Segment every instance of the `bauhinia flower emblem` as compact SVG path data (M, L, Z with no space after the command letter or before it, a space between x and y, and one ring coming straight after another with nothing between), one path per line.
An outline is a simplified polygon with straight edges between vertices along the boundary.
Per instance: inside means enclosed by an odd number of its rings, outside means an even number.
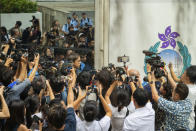
M161 48L167 48L170 44L174 49L176 47L176 43L175 38L178 38L176 37L180 36L180 34L176 32L171 32L171 26L168 26L165 30L165 34L160 34L159 32L158 36L161 41L163 41Z

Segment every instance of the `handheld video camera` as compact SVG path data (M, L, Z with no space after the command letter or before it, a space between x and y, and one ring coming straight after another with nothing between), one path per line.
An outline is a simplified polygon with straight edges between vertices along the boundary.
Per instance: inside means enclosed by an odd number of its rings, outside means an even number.
M163 69L164 69L165 63L162 61L160 56L158 54L160 53L156 53L149 51L144 50L143 53L147 56L149 57L145 62L151 65L151 71L154 71L155 76L157 79L163 77L161 76L165 76L165 73Z

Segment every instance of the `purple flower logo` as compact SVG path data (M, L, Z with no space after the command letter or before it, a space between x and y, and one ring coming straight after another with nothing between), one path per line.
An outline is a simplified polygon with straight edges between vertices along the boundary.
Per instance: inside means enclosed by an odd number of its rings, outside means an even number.
M181 35L178 34L180 33L175 32L171 32L171 26L168 26L165 31L165 34L160 34L159 32L158 36L161 41L163 41L161 48L167 48L170 44L174 49L176 47L176 43L175 38L176 38Z

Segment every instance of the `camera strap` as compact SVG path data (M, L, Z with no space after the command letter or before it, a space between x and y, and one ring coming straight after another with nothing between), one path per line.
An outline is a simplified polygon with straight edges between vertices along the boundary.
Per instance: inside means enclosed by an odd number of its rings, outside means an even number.
M127 110L125 118L129 115L129 111L127 107L126 106Z
M64 30L67 31L65 30L69 28L68 24L69 23L65 24Z
M65 27L68 28L68 24L65 24Z
M16 85L19 83L17 80L13 82L8 85L7 88L4 89L4 97L6 98L9 94L10 90Z
M14 85L18 84L19 82L17 80L13 82L8 85L7 87L11 89L15 86Z
M81 23L86 20L82 19L81 18ZM89 18L87 18L89 24L90 19L89 21Z

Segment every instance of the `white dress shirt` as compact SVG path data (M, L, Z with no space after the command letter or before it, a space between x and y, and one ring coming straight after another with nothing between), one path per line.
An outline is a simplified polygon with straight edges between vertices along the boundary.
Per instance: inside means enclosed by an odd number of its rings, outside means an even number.
M112 131L122 131L124 123L125 118L128 117L125 115L133 113L135 110L135 108L133 102L131 101L129 105L127 107L123 107L119 113L118 111L118 107L115 107L110 104L109 105L110 108L112 112L111 124L112 126Z
M121 109L122 110L118 112L118 107L115 107L110 104L109 105L109 106L112 112L111 124L112 126L112 131L122 131L123 126L125 117L126 117L127 112L129 112L128 109L129 108L124 107Z
M190 130L194 130L193 129L195 126L195 116L194 107L196 103L196 85L194 84L190 84L188 85L187 85L189 89L189 93L187 98L191 100L192 106L192 111L189 118L189 126Z
M90 122L82 121L76 114L75 117L76 115L77 126L76 124L77 130L78 131L108 131L108 130L110 126L110 122L111 118L107 116L105 116L99 121L93 120L95 121Z
M135 112L134 112L130 114L126 118L124 122L123 131L154 131L155 129L155 113L152 107L152 105L149 101L145 106L141 108L135 109Z

